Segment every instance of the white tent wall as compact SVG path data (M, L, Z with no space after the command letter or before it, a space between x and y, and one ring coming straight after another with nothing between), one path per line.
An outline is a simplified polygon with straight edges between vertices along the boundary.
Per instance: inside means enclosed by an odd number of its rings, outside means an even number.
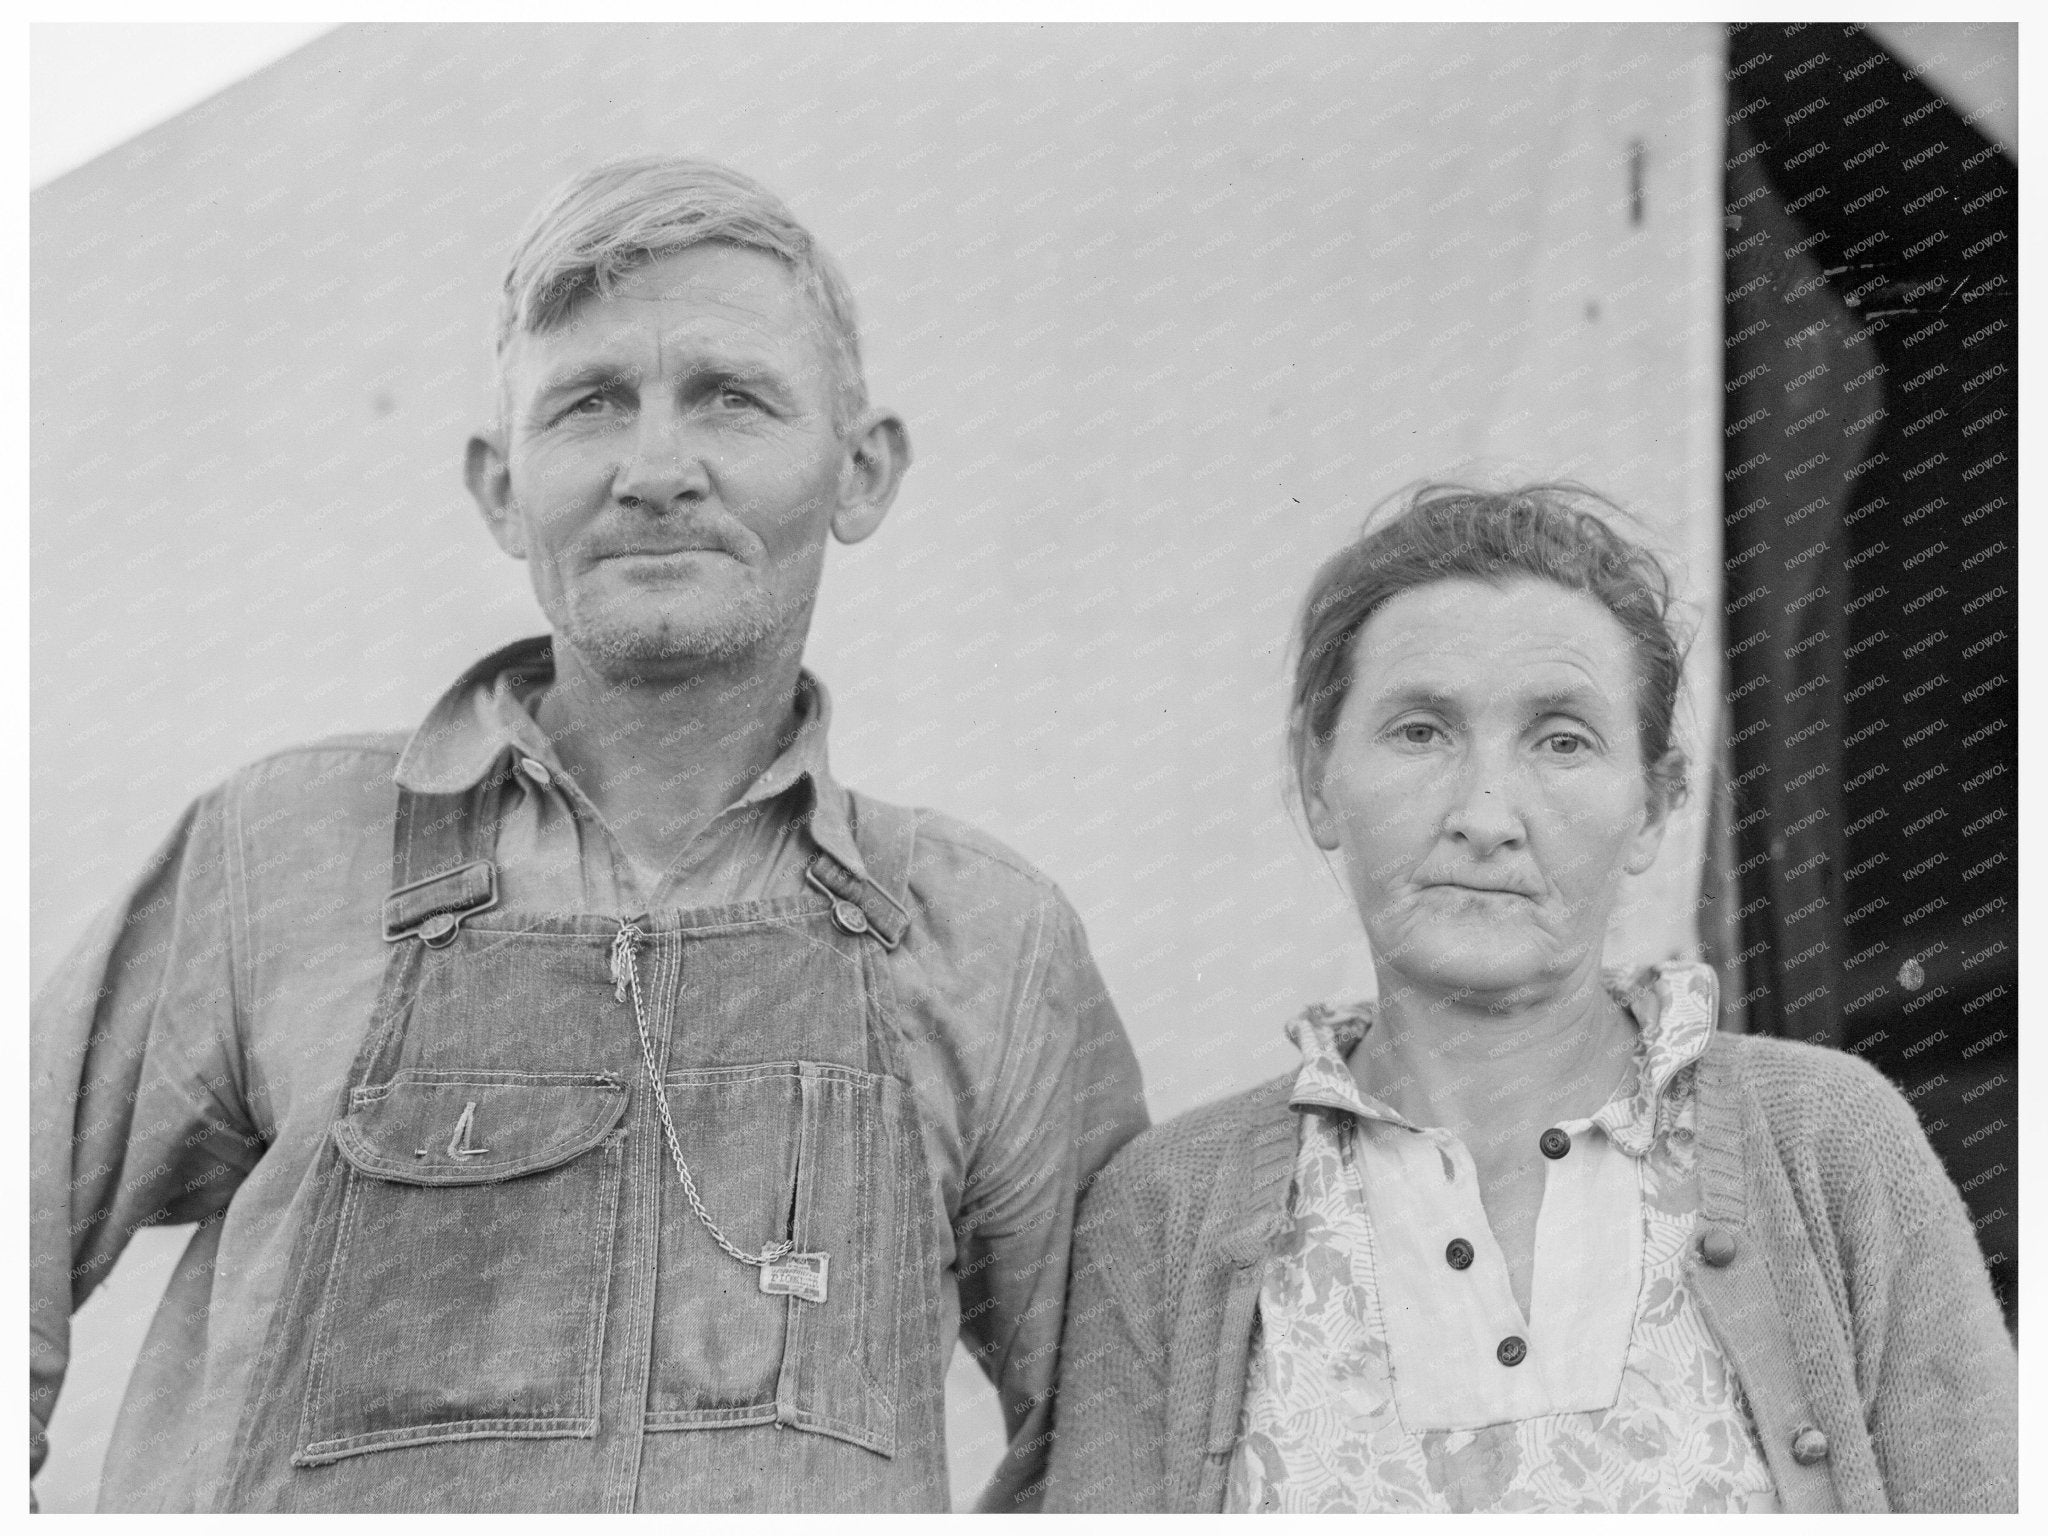
M733 162L777 188L841 260L863 305L871 386L909 419L918 457L891 521L871 543L832 555L809 658L835 691L834 766L851 784L977 821L1052 873L1082 912L1162 1117L1285 1068L1284 1017L1306 1000L1370 988L1370 965L1342 890L1288 816L1282 754L1288 627L1308 576L1384 495L1416 477L1581 478L1627 505L1671 563L1698 633L1684 725L1696 763L1719 734L1721 29L1688 25L1189 28L344 28L37 193L33 203L34 971L43 976L197 792L263 750L349 728L404 726L476 654L540 624L521 569L496 554L459 486L461 441L490 409L486 334L500 261L526 211L561 177L611 154L681 148ZM167 1237L139 1245L86 1313L41 1492L47 1508L87 1508L114 1405L168 1264ZM1637 961L1693 948L1706 796L1700 792L1618 921L1610 957ZM971 1487L997 1448L991 1395L956 1369L955 1484Z

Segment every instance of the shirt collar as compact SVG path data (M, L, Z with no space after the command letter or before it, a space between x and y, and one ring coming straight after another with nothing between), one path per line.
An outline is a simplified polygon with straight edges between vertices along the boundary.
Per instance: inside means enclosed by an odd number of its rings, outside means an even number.
M550 742L531 715L530 703L554 678L551 636L515 641L470 666L435 703L407 743L393 776L399 788L422 794L461 794L471 789L511 755L534 757L555 774L563 771ZM815 675L806 670L799 673L796 702L798 727L786 746L734 803L735 807L767 801L796 788L808 798L803 810L813 840L854 874L869 878L851 833L847 793L830 775L826 746L831 714L828 691Z
M1647 1154L1668 1122L1667 1093L1682 1070L1696 1062L1708 1046L1718 1017L1717 976L1710 965L1667 961L1630 979L1618 971L1605 973L1602 980L1639 1026L1634 1081L1592 1117L1622 1150L1638 1158ZM1318 1106L1411 1129L1420 1129L1377 1098L1360 1090L1347 1058L1377 1020L1374 1003L1339 1005L1313 1004L1288 1023L1285 1031L1304 1056L1289 1102L1297 1110Z

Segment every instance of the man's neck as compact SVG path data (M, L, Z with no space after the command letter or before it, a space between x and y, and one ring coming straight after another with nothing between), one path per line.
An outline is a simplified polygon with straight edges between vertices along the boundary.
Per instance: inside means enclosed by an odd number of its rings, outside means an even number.
M700 831L740 796L778 756L792 731L801 653L745 658L731 665L651 677L602 675L557 637L554 680L535 710L536 723L550 738L557 758L635 862L654 872L671 867Z

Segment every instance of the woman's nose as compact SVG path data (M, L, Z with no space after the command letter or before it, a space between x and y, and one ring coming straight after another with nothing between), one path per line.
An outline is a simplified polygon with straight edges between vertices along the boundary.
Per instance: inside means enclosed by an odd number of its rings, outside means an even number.
M709 474L701 456L695 449L687 421L677 412L658 410L644 410L637 424L628 458L620 465L615 481L615 496L621 504L661 515L703 498L709 491Z
M1487 754L1474 754L1458 772L1444 826L1446 832L1469 845L1475 855L1483 858L1501 847L1519 845L1525 830L1517 810L1513 771L1507 763L1493 761Z

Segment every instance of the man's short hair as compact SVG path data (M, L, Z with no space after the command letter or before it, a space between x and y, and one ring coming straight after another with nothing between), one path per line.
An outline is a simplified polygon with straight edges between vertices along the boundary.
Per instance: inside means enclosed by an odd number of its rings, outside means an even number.
M515 335L543 333L562 325L585 298L606 296L621 277L640 266L695 245L712 243L765 252L787 263L815 313L833 387L833 425L843 434L866 409L867 398L853 297L835 263L777 196L744 174L710 161L681 155L620 159L582 173L559 188L532 217L517 241L503 283L496 332L496 355L500 366Z

